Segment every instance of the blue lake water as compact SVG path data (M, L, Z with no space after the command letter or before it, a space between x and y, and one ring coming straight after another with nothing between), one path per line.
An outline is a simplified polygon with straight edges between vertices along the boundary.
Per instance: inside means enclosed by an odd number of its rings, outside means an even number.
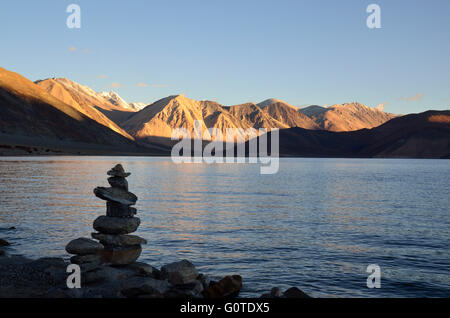
M241 296L258 296L276 286L284 288L295 286L315 297L450 297L450 160L320 159L281 159L279 173L272 175L260 175L260 166L256 164L173 164L169 158L117 157L40 157L28 158L10 157L0 159L0 236L14 243L8 252L36 258L46 256L68 257L63 247L73 238L91 236L93 219L105 213L105 202L95 197L92 191L96 186L107 186L106 171L120 161L132 174L129 178L130 190L140 197L136 206L142 222L137 234L148 240L140 259L157 267L184 258L191 260L200 271L216 278L233 273L243 275L244 285ZM367 289L366 266L377 263L381 268L381 289ZM14 225L17 230L6 230Z

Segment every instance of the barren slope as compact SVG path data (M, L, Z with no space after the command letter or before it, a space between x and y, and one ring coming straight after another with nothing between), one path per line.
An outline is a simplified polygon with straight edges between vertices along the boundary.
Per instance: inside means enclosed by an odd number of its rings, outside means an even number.
M130 140L97 122L76 109L51 95L42 88L18 74L0 68L0 124L2 136L21 136L38 140L44 142L48 139L71 143L72 142L94 144L130 150L137 149L136 145Z
M288 128L289 126L280 122L273 118L259 107L255 104L251 103L244 104L238 105L228 107L229 112L235 117L246 125L252 127L256 129L263 128Z
M218 128L224 136L227 128L241 128L246 129L251 127L242 122L217 103L209 101L198 101L187 98L182 95L176 95L162 99L148 106L131 117L122 124L124 128L137 138L146 138L151 137L170 138L174 129L179 128L185 128L194 138L194 121L198 120L203 122L202 129L211 128ZM203 139L210 138L209 134L204 132Z
M385 123L385 122L397 116L396 115L383 112L379 110L357 103L347 103L334 105L327 108L318 106L310 106L300 110L300 112L311 118L321 129L338 132L341 131L352 131L367 128L373 128Z
M114 122L97 109L99 108L106 109L115 109L115 105L110 104L108 101L100 97L93 91L87 87L81 85L68 80L66 79L59 78L55 79L48 79L36 82L36 84L46 90L50 94L65 103L71 106L85 115L99 123L132 140L134 139Z
M307 129L319 129L319 127L312 119L300 112L299 112L297 108L290 105L280 100L274 99L270 99L258 104L269 116L289 127L299 127Z

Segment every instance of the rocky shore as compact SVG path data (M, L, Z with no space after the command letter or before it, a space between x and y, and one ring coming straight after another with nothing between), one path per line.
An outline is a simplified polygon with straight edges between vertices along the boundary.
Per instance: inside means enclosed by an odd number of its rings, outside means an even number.
M140 224L136 209L132 207L138 199L133 193L129 192L127 179L129 175L120 164L108 171L110 188L98 187L94 189L94 194L99 198L106 201L106 215L100 216L93 222L93 228L97 231L91 234L91 238L77 238L67 243L66 250L71 255L69 264L62 258L44 258L32 260L19 256L8 255L2 248L10 244L0 238L0 297L39 298L197 298L218 299L238 297L239 293L243 286L243 278L238 275L228 275L218 281L211 280L207 275L200 273L189 260L183 260L165 265L158 269L148 264L137 261L146 242L144 238L130 234L136 231ZM274 288L269 292L262 295L263 298L303 298L310 297L297 288L293 287L283 292L278 288ZM81 288L69 288L67 283L72 272L67 268L71 264L80 271Z

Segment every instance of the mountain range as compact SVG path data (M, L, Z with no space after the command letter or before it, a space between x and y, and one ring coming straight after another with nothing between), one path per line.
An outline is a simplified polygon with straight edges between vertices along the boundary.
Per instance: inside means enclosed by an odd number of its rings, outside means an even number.
M195 119L203 122L203 128L216 128L225 135L227 128L257 129L262 128L280 128L280 147L282 155L303 155L326 156L337 154L333 147L349 143L354 145L353 150L346 149L342 154L349 156L356 156L355 147L368 149L380 142L374 137L354 138L349 136L383 135L381 131L399 129L406 131L405 124L410 115L403 116L386 113L379 109L356 103L337 104L329 107L311 106L300 109L278 99L269 99L259 103L250 102L238 105L226 106L213 101L199 101L188 98L183 95L175 95L163 98L151 104L139 103L128 103L115 92L96 92L90 88L65 78L53 78L31 82L19 74L0 68L0 153L69 153L84 154L107 153L116 154L121 153L150 155L169 154L174 141L169 140L174 128L184 128L193 134ZM433 113L444 118L438 123L432 122L439 133L446 133L448 113ZM372 152L368 151L360 153L369 156L393 156L398 154L393 152ZM435 147L436 157L444 156L441 148ZM312 147L317 150L310 153L303 150L306 142L307 148ZM423 148L428 145L415 142L416 147ZM429 125L418 125L419 128L429 130ZM413 153L408 152L414 156L426 153L418 151ZM447 140L448 151L448 136L444 134L443 140ZM203 137L210 138L207 131ZM241 141L247 137L243 132ZM427 157L433 156L427 153Z
M356 103L349 103L333 105L329 107L324 107L313 105L299 110L299 111L313 120L321 130L334 131L334 132L351 131L368 128L374 128L398 116L393 114L386 113L376 108L369 107L355 102Z
M375 128L344 132L335 132L323 130L307 130L298 127L280 130L279 135L279 155L283 157L303 157L368 158L445 158L450 159L450 110L444 111L428 111L417 114L411 114L395 118ZM270 151L271 151L270 132L267 137Z

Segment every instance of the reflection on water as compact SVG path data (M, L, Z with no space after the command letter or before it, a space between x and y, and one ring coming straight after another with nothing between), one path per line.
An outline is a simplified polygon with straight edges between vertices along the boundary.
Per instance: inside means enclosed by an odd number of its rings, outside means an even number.
M259 165L241 164L224 164L218 165L196 164L174 165L169 158L91 157L53 157L49 158L0 158L0 236L13 242L12 251L32 257L53 256L68 257L63 248L71 239L82 236L90 237L93 219L106 212L104 202L94 196L92 190L97 186L107 186L106 171L120 161L132 174L129 178L130 190L138 196L138 215L142 221L138 234L148 239L141 259L157 267L182 258L191 259L201 271L213 276L237 273L244 277L243 296L258 296L276 286L282 287L297 286L314 296L356 296L373 297L450 296L449 226L450 222L450 161L443 160L282 159L279 173L275 175L259 175ZM366 266L375 263L382 268L382 289L369 291L366 286ZM8 226L15 226L17 230L7 231Z

